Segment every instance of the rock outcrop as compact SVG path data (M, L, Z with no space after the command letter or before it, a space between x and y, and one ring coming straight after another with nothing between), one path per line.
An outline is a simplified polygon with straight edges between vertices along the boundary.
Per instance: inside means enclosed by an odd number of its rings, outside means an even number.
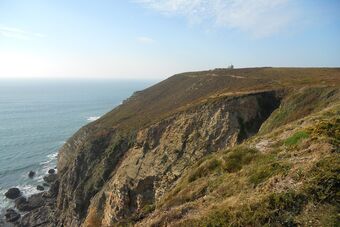
M34 171L30 171L28 174L29 178L33 178L36 174Z
M118 139L112 148L111 154L106 150L105 159L97 167L103 168L104 175L94 177L96 171L83 171L80 166L90 166L93 159L87 156L92 152L90 151L80 153L71 166L75 168L63 173L64 168L58 168L63 175L57 203L58 207L62 212L60 219L67 225L80 225L87 216L85 210L92 209L92 215L98 216L104 226L109 226L117 222L125 222L131 219L140 219L145 207L152 204L174 185L186 168L208 154L232 146L257 132L261 124L280 103L280 92L269 91L235 97L222 97L211 103L206 102L184 111L175 114L159 122L137 131L134 140L130 141L124 138ZM90 179L96 178L97 182L89 190L83 179ZM95 145L106 145L102 141ZM91 206L88 200L93 196ZM61 151L61 157L67 151ZM98 153L98 147L94 150ZM119 162L113 163L119 158Z
M7 222L15 222L19 220L21 215L14 210L12 209L7 209L6 212L5 217Z
M16 199L16 198L20 197L21 193L21 191L17 188L10 188L5 194L6 198L12 199Z

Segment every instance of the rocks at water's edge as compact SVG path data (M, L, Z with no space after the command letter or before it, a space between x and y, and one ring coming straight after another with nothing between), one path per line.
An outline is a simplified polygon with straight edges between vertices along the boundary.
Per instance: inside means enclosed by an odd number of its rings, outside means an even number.
M29 178L33 178L34 177L36 173L34 171L30 171L28 174Z
M36 188L38 189L36 190L43 191L44 191L44 187L40 185L39 184Z
M45 203L44 199L43 197L44 193L38 193L40 194L35 194L31 196L27 199L25 197L21 197L16 200L15 202L15 206L19 211L24 212L30 211L39 207L43 206Z
M7 209L6 212L5 217L7 222L14 222L18 220L19 220L21 215L13 209Z
M51 174L55 174L55 169L49 169L48 173Z
M54 174L50 174L46 176L43 178L45 182L50 183L52 183L57 180L57 174L53 173Z
M54 211L56 199L55 198L58 191L59 186L59 182L56 181L50 185L50 190L46 192L38 193L40 194L35 194L28 198L27 204L30 209L28 213L23 216L20 221L19 226L57 226L51 223L55 222L52 220L55 216ZM47 225L48 222L52 225Z
M21 194L20 190L17 188L10 188L5 194L6 198L13 199L14 199L18 198Z
M19 198L15 200L15 206L18 210L22 212L26 212L31 210L31 208L28 203L27 199L24 197L19 197Z
M34 194L28 198L28 203L32 208L33 209L43 206L45 202L43 197L44 193L37 193L39 194Z
M41 185L37 185L37 190L44 191L46 187L50 187L48 191L35 194L27 198L23 195L19 188L11 188L4 194L7 198L15 200L15 204L13 208L10 208L3 214L2 219L0 216L0 226L5 225L5 221L8 223L12 223L16 226L37 226L51 221L50 219L53 215L55 204L55 197L58 192L59 183L57 179L56 169L51 169L47 172L50 173L44 177L44 181ZM28 175L31 179L37 174L33 171L29 171ZM25 212L26 214L22 216L20 212Z

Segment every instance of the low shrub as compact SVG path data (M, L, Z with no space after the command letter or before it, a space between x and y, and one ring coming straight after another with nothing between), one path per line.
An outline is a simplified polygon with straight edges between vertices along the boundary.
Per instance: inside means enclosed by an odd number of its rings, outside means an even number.
M249 178L249 182L255 186L256 186L273 176L286 171L288 168L288 166L286 165L281 164L277 162L274 162L269 164L263 165L254 166L251 170Z
M191 220L187 220L180 226L209 226L213 227L234 226L298 226L298 224L295 220L295 217L300 214L307 202L306 196L292 191L281 193L272 193L256 203L238 206L239 207L221 207L213 209L205 216L199 219Z
M293 135L285 140L284 143L287 146L293 146L297 144L303 139L309 138L309 133L308 133L304 131L300 131L293 134Z
M221 161L215 158L212 158L202 163L199 167L195 169L190 173L188 178L188 182L192 182L202 177L208 176L210 174L215 170L221 166Z
M239 171L242 167L243 166L250 163L257 155L258 154L258 150L250 148L244 147L237 147L231 151L226 155L223 158L224 162L223 165L223 169L231 173Z
M334 156L325 158L321 161L317 162L308 175L308 180L306 184L305 189L306 193L312 197L315 202L324 202L335 203L340 206L340 197L339 193L340 183L340 154L334 154Z
M331 143L339 147L340 145L340 118L335 118L328 120L324 120L319 122L313 127L309 129L310 134L314 136L312 137L318 137L323 136L328 138Z

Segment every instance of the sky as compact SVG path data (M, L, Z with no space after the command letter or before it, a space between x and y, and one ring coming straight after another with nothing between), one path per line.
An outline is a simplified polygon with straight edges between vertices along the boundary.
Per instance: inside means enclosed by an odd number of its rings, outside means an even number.
M278 67L340 67L340 0L334 0L47 0L0 0L0 78L76 78L151 79L164 79L176 73L226 67L232 63L236 68L269 66Z

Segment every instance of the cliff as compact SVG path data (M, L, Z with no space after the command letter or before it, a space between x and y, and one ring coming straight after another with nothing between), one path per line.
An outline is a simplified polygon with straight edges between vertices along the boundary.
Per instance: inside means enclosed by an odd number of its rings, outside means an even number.
M324 211L326 220L313 220L316 224L332 222L339 206L334 200L336 195L335 191L339 184L339 177L334 175L339 169L339 153L340 69L255 68L251 69L216 70L179 74L134 95L119 106L98 120L80 129L60 150L58 160L58 179L48 194L49 204L33 211L22 219L21 225L70 226L108 226L123 225L156 226L166 225L177 226L220 226L227 223L235 226L271 223L275 225L305 224L306 218ZM322 170L328 178L318 175Z

